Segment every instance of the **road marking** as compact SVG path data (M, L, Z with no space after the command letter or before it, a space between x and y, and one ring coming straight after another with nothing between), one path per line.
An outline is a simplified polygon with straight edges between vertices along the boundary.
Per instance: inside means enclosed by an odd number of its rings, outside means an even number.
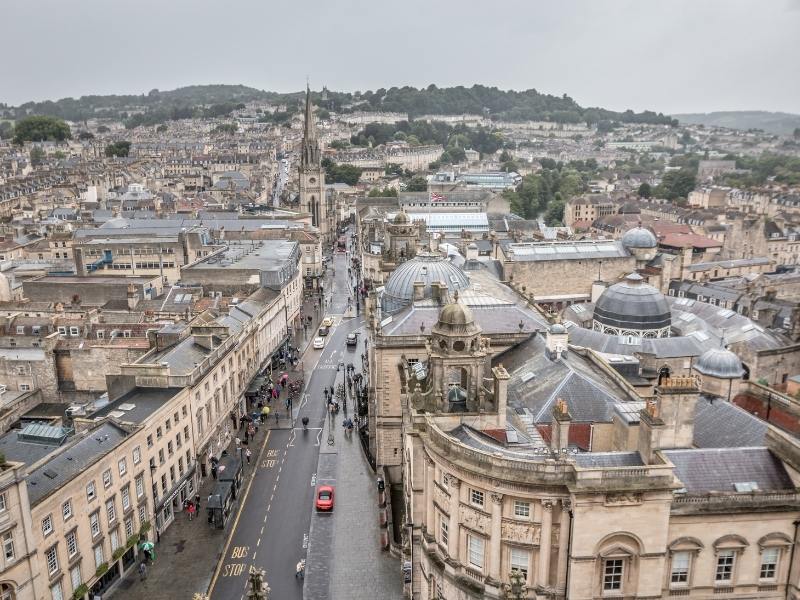
M312 487L316 485L317 478L317 474L315 473L313 473L311 478L311 482L310 484Z
M265 515L264 518L264 523L266 523L267 519L267 515Z
M245 564L241 563L234 563L232 564L226 564L223 571L222 576L225 577L237 577L242 574Z
M261 538L259 537L257 541L256 546L259 547L260 545Z
M271 505L272 504L268 504L267 511L268 512L270 511ZM266 515L265 517L265 523L266 521Z
M231 558L239 559L247 557L249 550L249 546L235 546L231 553Z
M306 532L303 536L303 540L302 547L303 549L307 549L309 544L309 534L307 533Z
M260 535L263 535L264 530L264 526L262 526L260 531Z
M249 481L240 505L240 508L233 523L224 548L222 555L226 556L242 513L242 509L246 502L256 471L254 468L251 472ZM223 562L219 561L207 591L207 595L211 597L217 580L223 567ZM259 462L267 446L271 433L270 429L266 435L264 441L260 450L257 462ZM266 523L266 515L265 520Z

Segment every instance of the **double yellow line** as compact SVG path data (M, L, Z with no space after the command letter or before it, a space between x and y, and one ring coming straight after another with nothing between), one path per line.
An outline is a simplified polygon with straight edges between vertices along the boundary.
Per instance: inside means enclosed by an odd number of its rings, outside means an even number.
M253 469L252 469L245 493L241 498L239 509L229 534L222 554L214 573L207 592L208 597L211 598L215 585L226 559L228 551L246 502L253 480L261 462L264 450L267 446L268 441L272 430L268 430Z

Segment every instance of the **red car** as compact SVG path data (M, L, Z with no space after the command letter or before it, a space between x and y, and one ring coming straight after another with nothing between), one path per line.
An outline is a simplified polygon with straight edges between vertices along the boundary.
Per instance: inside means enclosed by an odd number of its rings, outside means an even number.
M327 485L323 485L318 487L316 495L315 505L317 510L324 511L329 511L333 510L334 504L334 497L335 491L333 486Z

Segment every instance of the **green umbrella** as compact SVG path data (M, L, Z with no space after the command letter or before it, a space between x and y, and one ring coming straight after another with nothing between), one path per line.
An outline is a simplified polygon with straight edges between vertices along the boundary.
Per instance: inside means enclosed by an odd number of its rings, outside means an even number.
M140 550L144 552L149 552L154 561L156 557L154 549L154 543L147 541L142 541L139 546Z

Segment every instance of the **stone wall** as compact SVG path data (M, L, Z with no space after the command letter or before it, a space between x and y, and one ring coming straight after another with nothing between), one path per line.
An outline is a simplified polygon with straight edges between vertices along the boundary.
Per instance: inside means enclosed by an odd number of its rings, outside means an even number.
M503 280L509 280L513 274L513 282L516 288L526 287L525 293L537 296L554 296L559 295L590 294L592 283L598 279L598 273L603 281L614 283L635 270L636 264L634 256L615 258L604 258L601 266L596 259L537 261L503 261Z

